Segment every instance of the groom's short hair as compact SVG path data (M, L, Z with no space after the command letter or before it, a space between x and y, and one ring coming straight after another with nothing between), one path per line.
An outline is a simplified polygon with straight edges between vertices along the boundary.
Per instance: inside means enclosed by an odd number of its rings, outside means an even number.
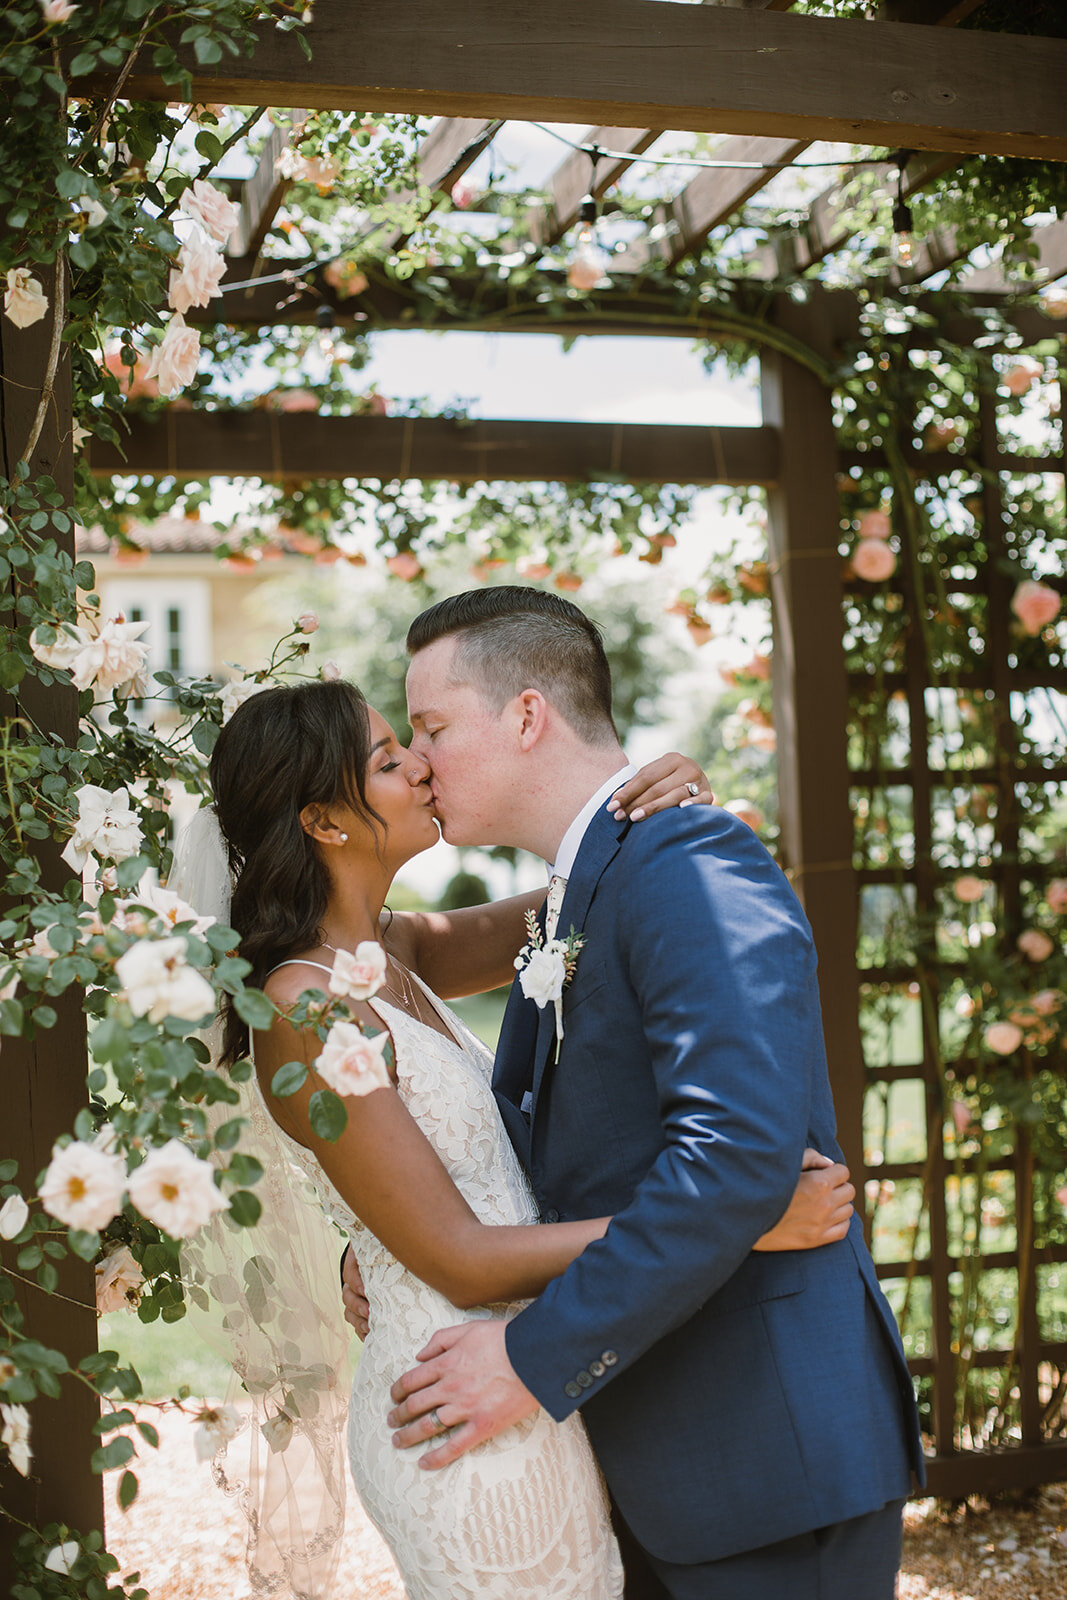
M468 591L442 600L416 617L407 632L407 650L412 656L444 636L457 635L455 666L498 710L526 688L538 689L586 743L599 745L615 741L610 670L599 629L577 606L554 594L532 588L505 585Z

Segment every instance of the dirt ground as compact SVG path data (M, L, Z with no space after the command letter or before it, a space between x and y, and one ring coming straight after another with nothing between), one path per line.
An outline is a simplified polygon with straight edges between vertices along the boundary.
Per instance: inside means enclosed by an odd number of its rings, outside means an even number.
M161 1415L147 1407L144 1416L160 1427L161 1447L158 1453L143 1445L135 1466L141 1483L139 1498L126 1514L115 1506L115 1483L108 1484L108 1543L126 1572L138 1570L153 1600L250 1600L252 1593L243 1566L245 1526L240 1511L214 1487L209 1466L195 1461L192 1420L173 1412ZM1026 1506L971 1504L946 1516L932 1500L908 1506L899 1600L1067 1600L1067 1485L1046 1488ZM334 1592L338 1600L404 1600L404 1593L390 1555L351 1493L341 1566Z

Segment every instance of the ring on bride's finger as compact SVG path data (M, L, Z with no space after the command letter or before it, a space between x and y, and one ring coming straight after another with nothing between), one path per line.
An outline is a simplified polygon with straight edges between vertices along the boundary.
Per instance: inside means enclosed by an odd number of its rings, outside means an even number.
M428 1415L434 1427L435 1433L440 1433L448 1431L448 1425L444 1424L439 1415L437 1408L435 1406Z
M699 786L696 782L690 781L685 784L685 788L688 794L695 799L699 793Z

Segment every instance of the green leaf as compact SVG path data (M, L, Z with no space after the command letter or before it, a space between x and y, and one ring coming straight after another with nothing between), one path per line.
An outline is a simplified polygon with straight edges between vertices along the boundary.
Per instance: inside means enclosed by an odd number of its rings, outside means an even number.
M224 154L224 147L217 135L207 129L201 129L195 140L195 148L211 162L216 163L220 161Z
M24 1022L24 1011L21 1002L13 999L6 999L0 1002L0 1035L11 1036L18 1036L22 1033Z
M94 52L84 51L74 57L68 69L71 76L76 77L87 75L96 68L96 56Z
M332 1090L318 1090L311 1098L309 1104L309 1118L312 1129L316 1136L328 1142L334 1142L342 1135L347 1123L347 1112L343 1102Z
M261 991L253 989L240 990L234 997L234 1007L242 1021L252 1028L262 1030L269 1029L276 1013L273 1004Z
M252 1226L258 1221L262 1211L261 1203L255 1194L247 1190L240 1190L231 1195L230 1216L238 1226L247 1227Z
M90 1036L90 1048L94 1059L100 1062L120 1063L128 1059L131 1053L131 1047L128 1029L122 1025L116 1017L105 1017L96 1025Z
M209 719L203 718L194 725L192 732L192 741L195 746L202 754L210 755L213 751L221 730L219 725Z
M222 57L222 50L220 44L215 40L209 37L198 37L194 43L194 51L198 62L203 65L210 65L219 62ZM197 143L199 149L199 139Z
M264 1169L259 1161L252 1156L239 1152L232 1157L226 1172L226 1176L243 1186L256 1183L262 1178Z
M98 1232L78 1229L71 1229L67 1236L68 1243L72 1251L81 1259L88 1262L94 1261L99 1252L100 1246L100 1237Z
M135 1447L132 1440L124 1435L111 1440L107 1445L93 1451L90 1462L91 1470L95 1473L100 1473L126 1464L135 1455Z
M119 1484L118 1495L118 1501L121 1509L125 1511L136 1500L139 1489L138 1479L133 1472L127 1470L123 1474Z
M160 1438L158 1431L153 1425L145 1422L138 1422L137 1427L143 1438L154 1448L159 1448Z
M244 1118L234 1118L221 1125L216 1132L215 1139L216 1148L226 1150L233 1149L239 1141L244 1123Z
M0 687L10 689L16 687L21 681L25 675L27 668L21 657L14 650L7 650L0 658Z
M275 1096L286 1097L296 1093L304 1084L308 1075L308 1068L303 1062L291 1061L279 1068L271 1081L271 1091Z

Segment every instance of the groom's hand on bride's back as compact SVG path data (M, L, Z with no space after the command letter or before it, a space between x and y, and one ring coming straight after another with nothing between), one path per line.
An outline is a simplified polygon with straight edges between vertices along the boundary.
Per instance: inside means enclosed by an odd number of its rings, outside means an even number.
M355 1252L349 1244L342 1259L342 1296L345 1320L352 1326L362 1341L367 1337L369 1326L369 1303L365 1294L363 1282Z

